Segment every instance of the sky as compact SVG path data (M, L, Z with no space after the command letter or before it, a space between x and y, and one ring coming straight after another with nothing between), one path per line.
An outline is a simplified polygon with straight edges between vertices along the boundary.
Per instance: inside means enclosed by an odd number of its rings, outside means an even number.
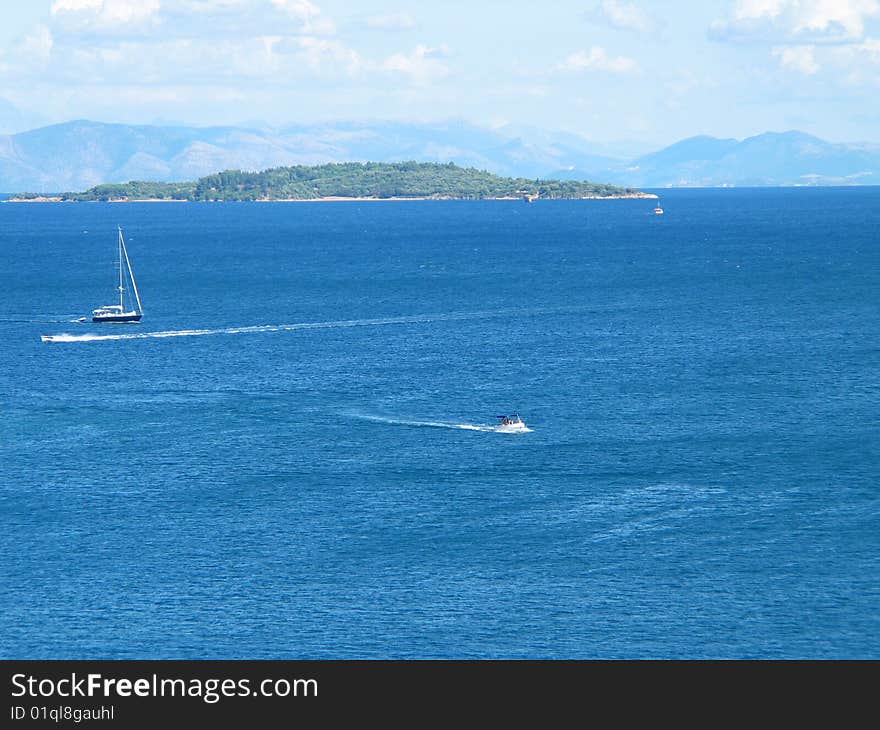
M403 0L0 0L0 133L76 119L129 123L240 124L283 125L337 120L464 121L491 128L529 127L570 132L598 142L659 145L697 134L741 138L767 131L803 130L834 142L880 140L880 0L706 0L702 2L635 0L506 0L423 2Z

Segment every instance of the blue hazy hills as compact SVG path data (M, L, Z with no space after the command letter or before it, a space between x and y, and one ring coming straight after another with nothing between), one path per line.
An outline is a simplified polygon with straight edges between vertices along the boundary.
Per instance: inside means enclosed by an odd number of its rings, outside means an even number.
M768 132L741 140L698 136L689 138L621 165L610 167L604 177L611 181L626 181L626 185L647 187L674 186L716 186L819 185L880 184L880 144L845 144L831 143L800 131L789 131L782 133ZM560 176L577 176L581 173L576 169L559 172Z
M78 120L0 137L0 192L82 190L101 183L135 180L166 181L190 180L225 169L260 170L274 166L349 161L401 161L450 162L485 169L500 175L592 180L633 187L879 184L880 180L880 145L832 143L798 131L768 132L742 140L697 136L637 157L622 157L577 135L524 128L491 130L460 122L426 124L390 122L342 122L288 126L284 128L223 126L209 127L112 124Z

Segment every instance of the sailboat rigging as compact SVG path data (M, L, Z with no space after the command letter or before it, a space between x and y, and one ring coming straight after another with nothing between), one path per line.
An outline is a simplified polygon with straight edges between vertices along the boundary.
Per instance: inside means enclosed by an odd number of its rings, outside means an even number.
M140 298L121 227L117 225L118 233L118 256L119 278L118 286L119 298L119 304L105 305L92 311L92 322L129 323L135 323L140 321L143 315L143 311ZM132 308L126 311L125 296L125 272L127 270L136 303L132 303ZM125 263L123 267L123 259Z

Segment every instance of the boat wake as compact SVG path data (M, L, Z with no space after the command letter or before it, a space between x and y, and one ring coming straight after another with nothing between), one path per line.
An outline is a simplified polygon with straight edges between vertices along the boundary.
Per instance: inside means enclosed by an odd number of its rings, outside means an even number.
M365 420L393 425L402 425L406 426L440 428L495 433L516 433L494 425L449 422L437 421L425 421L389 418L362 414L350 413L346 415ZM517 433L532 432L532 429L524 428Z
M41 335L41 340L45 343L75 343L183 337L247 334L304 330L419 323L487 318L540 313L544 310L497 310L495 311L471 312L404 316L384 318L348 320L234 327L210 329L196 329L106 334L73 334L65 333L50 335Z
M11 314L0 316L0 324L13 323L50 324L57 323L72 323L80 321L75 314L48 314L42 315L24 314L20 315Z

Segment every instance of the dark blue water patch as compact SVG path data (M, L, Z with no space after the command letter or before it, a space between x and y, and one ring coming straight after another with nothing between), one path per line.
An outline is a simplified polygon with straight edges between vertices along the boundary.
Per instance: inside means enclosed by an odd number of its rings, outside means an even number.
M0 554L9 588L0 599L3 658L658 657L878 657L878 364L878 189L662 190L663 216L653 216L653 201L460 201L269 204L0 205ZM114 298L115 224L123 225L146 312L140 325L110 327L72 321ZM150 333L182 335L43 344L39 336ZM520 412L533 432L512 436L491 431L497 413ZM318 322L322 328L276 328Z

